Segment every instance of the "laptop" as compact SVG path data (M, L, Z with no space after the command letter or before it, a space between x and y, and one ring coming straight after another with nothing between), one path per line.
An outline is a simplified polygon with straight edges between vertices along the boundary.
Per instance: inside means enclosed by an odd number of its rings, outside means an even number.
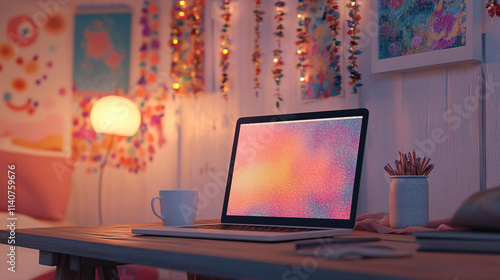
M368 119L368 109L352 109L348 110L328 111L248 117L237 119L221 218L222 223L184 226L168 226L133 228L131 233L148 235L271 242L344 235L352 233L355 223L361 171Z

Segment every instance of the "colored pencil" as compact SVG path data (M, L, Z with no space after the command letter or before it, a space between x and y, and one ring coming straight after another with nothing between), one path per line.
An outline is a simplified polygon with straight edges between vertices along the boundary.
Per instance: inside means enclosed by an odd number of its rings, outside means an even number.
M429 164L431 159L431 158L424 157L423 159L417 156L415 151L406 154L399 152L399 161L397 158L394 162L395 166L394 170L389 164L384 165L384 169L390 176L411 175L420 175L427 176L434 168L434 164Z

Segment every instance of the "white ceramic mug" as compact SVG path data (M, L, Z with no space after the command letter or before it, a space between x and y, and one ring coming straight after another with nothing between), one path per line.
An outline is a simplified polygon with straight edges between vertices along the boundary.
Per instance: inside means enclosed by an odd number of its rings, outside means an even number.
M154 197L151 201L151 208L156 216L163 220L163 226L171 226L190 225L194 224L197 209L198 195L198 190L161 190L158 197ZM157 213L154 206L154 202L156 199L160 199L160 204L161 216Z

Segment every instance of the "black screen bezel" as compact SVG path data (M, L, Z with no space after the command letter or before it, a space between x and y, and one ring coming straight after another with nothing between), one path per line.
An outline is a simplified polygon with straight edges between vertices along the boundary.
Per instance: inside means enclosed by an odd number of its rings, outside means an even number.
M362 165L367 129L369 111L364 108L355 109L328 111L310 112L304 113L243 117L239 119L236 124L234 139L230 162L223 207L221 218L222 223L262 224L311 227L342 228L354 228L356 216ZM313 120L330 118L353 117L362 116L362 122L357 160L356 165L356 172L354 180L353 193L351 207L350 220L336 219L293 218L251 216L245 216L227 215L228 202L231 188L232 177L238 142L240 128L242 124L247 124L269 122L278 122L302 120Z

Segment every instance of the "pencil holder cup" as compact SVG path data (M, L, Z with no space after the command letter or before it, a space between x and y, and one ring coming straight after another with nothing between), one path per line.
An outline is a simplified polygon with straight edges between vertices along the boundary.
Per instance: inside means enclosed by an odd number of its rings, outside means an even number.
M405 228L411 226L427 227L429 220L429 213L428 182L427 180L428 176L418 175L401 175L399 176L390 176L391 180L389 195L389 223L392 228Z

